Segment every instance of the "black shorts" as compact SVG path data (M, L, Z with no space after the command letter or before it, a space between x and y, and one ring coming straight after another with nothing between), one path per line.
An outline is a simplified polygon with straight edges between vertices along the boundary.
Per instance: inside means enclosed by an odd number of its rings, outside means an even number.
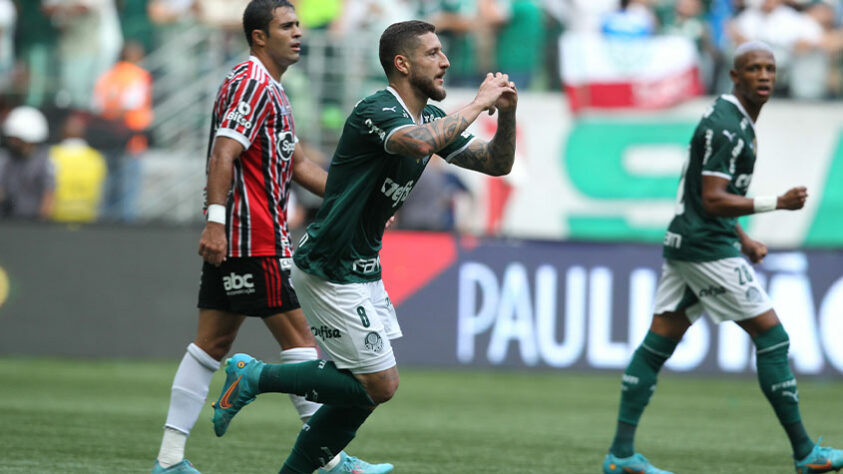
M290 280L291 258L267 257L245 257L241 258L228 258L218 268L204 261L202 270L197 308L221 310L251 316L265 317L298 309L300 305Z

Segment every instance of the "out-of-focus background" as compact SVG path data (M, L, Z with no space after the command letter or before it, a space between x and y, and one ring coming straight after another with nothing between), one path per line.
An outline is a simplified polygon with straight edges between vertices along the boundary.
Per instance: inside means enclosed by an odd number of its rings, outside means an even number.
M715 95L730 92L730 54L741 41L763 40L775 48L779 70L775 94L757 122L759 155L751 194L778 194L795 185L807 185L811 196L804 210L755 215L742 220L749 234L771 246L771 255L758 269L791 336L796 372L840 377L843 363L843 252L843 0L299 0L295 2L305 32L303 57L282 78L293 105L297 134L310 157L327 167L345 118L357 100L386 85L377 60L377 37L390 22L419 17L435 24L451 63L443 107L450 111L469 101L486 71L506 71L519 87L517 161L511 176L491 179L433 160L386 236L383 254L385 282L399 311L407 338L399 344L402 362L418 365L622 369L647 327L660 264L660 242L673 210L679 174L693 128ZM0 120L3 138L0 165L0 354L176 357L192 334L199 263L195 248L203 218L201 210L211 104L223 76L248 54L240 20L246 0L0 0ZM752 372L750 342L737 328L699 323L667 366L677 371ZM297 235L318 208L320 199L296 187L288 218ZM497 119L483 116L471 129L482 138L493 135ZM237 342L275 352L265 334Z

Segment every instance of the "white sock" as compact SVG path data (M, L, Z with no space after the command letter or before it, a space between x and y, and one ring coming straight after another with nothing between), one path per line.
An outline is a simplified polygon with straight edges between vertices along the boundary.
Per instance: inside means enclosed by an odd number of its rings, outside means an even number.
M294 363L305 362L318 359L318 354L316 348L312 347L300 347L280 351L280 360L282 364L289 363ZM292 403L298 413L300 418L303 422L310 418L318 409L322 405L307 400L301 396L291 394L290 397Z
M300 347L281 351L280 356L281 363L292 363L305 362L318 359L318 353L315 347ZM314 413L318 410L321 405L307 400L301 396L291 394L290 398L293 405L297 411L303 423L306 423ZM325 470L330 470L337 466L340 462L341 456L338 454L322 468Z
M159 463L165 468L183 461L184 456L184 450L187 438L197 419L203 407L209 390L209 386L214 373L220 368L220 363L197 346L191 342L175 374L172 386L170 404L163 437L158 457Z

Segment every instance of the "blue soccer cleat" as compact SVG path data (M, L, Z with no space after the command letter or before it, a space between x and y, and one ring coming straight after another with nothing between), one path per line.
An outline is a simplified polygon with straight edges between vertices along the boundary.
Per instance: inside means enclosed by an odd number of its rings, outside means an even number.
M673 474L673 473L659 469L652 465L644 456L639 453L633 455L625 458L619 458L610 453L604 458L603 469L604 474Z
M394 468L392 464L387 463L379 464L371 464L352 456L347 455L343 450L340 454L341 458L339 464L330 470L320 469L316 472L319 474L339 474L344 473L367 474L383 474L392 472Z
M212 420L216 434L219 438L224 435L232 418L245 406L254 400L256 395L260 373L265 364L246 354L236 354L228 359L225 370L226 374L226 379L219 399L213 404L214 412Z
M151 472L153 474L201 474L192 464L189 460L184 459L183 461L168 468L161 467L157 459Z
M837 450L830 447L823 447L819 445L823 437L820 437L817 443L809 454L805 458L795 461L795 469L798 474L804 474L823 473L833 471L839 471L843 466L843 450Z

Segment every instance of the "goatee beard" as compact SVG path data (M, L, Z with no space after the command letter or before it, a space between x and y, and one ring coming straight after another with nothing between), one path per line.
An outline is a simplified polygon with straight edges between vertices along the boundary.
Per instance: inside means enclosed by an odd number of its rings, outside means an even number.
M432 80L425 79L414 75L410 77L410 83L415 87L422 91L427 97L435 101L442 101L446 96L446 91L442 88L437 88Z

